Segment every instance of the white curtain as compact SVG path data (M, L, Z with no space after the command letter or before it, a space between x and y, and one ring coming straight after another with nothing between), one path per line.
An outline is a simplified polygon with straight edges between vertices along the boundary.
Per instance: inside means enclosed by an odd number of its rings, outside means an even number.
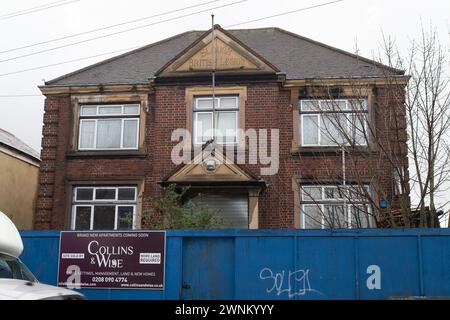
M120 148L121 131L122 119L110 119L108 120L98 120L97 125L97 148Z
M205 113L201 112L203 113L197 113L196 121L195 126L196 124L196 142L199 143L205 142L212 138L212 114L211 112Z
M217 126L217 136L219 142L235 142L236 130L236 122L237 112L218 112L217 121L216 128Z
M93 120L82 120L80 124L80 148L94 148L95 134L95 121Z
M303 139L303 144L308 145L315 145L319 144L318 127L318 116L316 115L306 115L304 116L303 117L302 129Z
M137 118L132 120L124 120L123 141L123 147L126 148L137 148L137 136L138 122Z

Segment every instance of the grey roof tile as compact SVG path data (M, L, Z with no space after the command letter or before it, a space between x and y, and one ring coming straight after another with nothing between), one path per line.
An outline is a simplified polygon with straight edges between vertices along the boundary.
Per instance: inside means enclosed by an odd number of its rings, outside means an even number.
M278 68L282 72L286 74L287 79L345 78L354 77L381 77L387 75L402 75L403 71L392 69L368 59L363 58L278 28L264 28L260 29L249 29L227 30L233 35ZM180 52L200 37L206 31L189 31L129 52L46 82L46 85L85 85L108 84L137 84L148 83L148 79L153 77L157 71Z
M0 145L4 145L7 147L11 148L29 156L35 159L36 160L40 161L40 154L35 150L29 146L12 134L7 131L0 129Z

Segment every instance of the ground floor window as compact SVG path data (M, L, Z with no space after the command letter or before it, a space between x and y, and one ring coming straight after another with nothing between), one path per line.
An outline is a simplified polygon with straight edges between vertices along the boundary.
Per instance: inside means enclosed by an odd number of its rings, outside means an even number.
M76 230L115 230L134 229L136 224L136 206L137 186L78 186L73 188L72 223L71 229Z
M373 211L369 203L368 196L370 192L369 186L345 185L347 186L329 185L306 185L301 187L301 227L304 229L334 229L357 228L371 228L373 225Z

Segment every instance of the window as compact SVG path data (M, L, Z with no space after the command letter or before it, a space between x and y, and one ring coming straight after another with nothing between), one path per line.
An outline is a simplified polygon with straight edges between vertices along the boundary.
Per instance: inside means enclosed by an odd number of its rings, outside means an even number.
M194 97L193 120L194 144L202 144L214 138L217 143L224 144L236 144L238 140L238 130L239 104L239 96L221 96L215 97L214 104L211 96Z
M77 230L109 230L134 229L135 225L137 186L101 186L97 187L83 186L73 188L72 225L72 229Z
M362 187L355 185L349 185L343 186L331 185L325 186L310 185L301 187L301 207L302 223L301 227L304 229L332 229L355 228L370 228L372 225L372 212L371 207L368 203L369 187L367 186Z
M300 110L301 146L328 146L351 145L358 145L362 146L367 145L368 112L367 99L343 99L341 100L300 100Z
M78 150L109 150L132 149L138 149L139 121L140 108L139 104L127 104L123 105L82 105L80 111Z

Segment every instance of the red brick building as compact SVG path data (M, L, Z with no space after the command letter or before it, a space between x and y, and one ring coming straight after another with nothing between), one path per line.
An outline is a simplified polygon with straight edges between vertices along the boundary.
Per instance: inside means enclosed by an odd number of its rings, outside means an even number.
M396 188L396 169L392 159L401 164L401 172L407 172L405 120L402 105L407 77L400 71L277 28L232 30L228 32L217 26L212 30L186 32L49 81L39 89L46 95L41 159L39 196L36 210L35 229L105 229L140 228L144 199L161 192L163 186L171 183L190 186L192 198L213 207L230 226L241 228L300 228L375 227L384 202L398 208L400 190ZM206 155L193 151L207 145L228 147ZM184 152L191 157L181 164L173 159L179 153L177 147L185 147ZM346 142L333 118L342 120L350 140ZM351 187L365 190L370 197L351 196ZM363 208L370 213L370 219L357 223ZM178 137L176 129L186 129L188 136ZM259 152L266 140L269 146L268 154ZM215 70L215 87L211 86L213 65ZM344 197L339 189L348 188Z

